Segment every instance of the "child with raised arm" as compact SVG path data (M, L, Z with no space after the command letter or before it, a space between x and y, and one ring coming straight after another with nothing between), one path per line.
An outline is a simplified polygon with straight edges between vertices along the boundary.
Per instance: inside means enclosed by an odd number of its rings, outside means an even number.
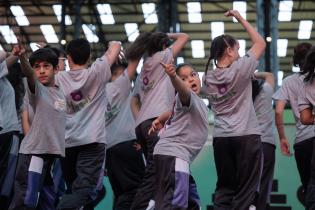
M27 78L27 90L30 103L34 111L34 120L29 131L22 141L20 148L17 170L15 177L14 192L13 198L9 208L10 210L29 209L55 209L54 204L54 197L46 192L52 192L53 183L52 178L50 173L52 164L56 157L65 157L65 141L64 143L66 120L65 116L66 106L65 99L59 87L55 83L55 74L57 70L58 59L55 53L49 49L40 49L34 52L30 57L28 62L26 55L25 50L20 42L14 48L16 54L19 55L22 70Z
M213 137L214 157L218 179L217 181L214 199L214 210L223 209L244 210L253 205L258 192L261 170L262 147L260 137L261 133L255 112L252 100L252 78L257 66L259 57L263 54L265 47L265 41L245 19L236 10L229 10L224 15L228 17L235 17L248 33L253 45L243 58L239 56L239 44L237 40L229 35L222 35L217 37L211 42L210 55L206 69L203 88L203 91L209 100L212 109L214 113L214 126ZM208 70L208 66L211 60L213 60L216 68L212 70Z
M134 77L139 60L129 61L128 62L121 58L119 61L112 65L111 70L112 75L111 80L106 86L106 97L107 101L106 108L106 137L107 141L106 162L107 175L111 184L114 195L114 200L113 209L116 210L130 209L132 202L137 191L137 188L141 183L145 167L142 152L143 151L136 148L135 122L130 109L131 87L131 81Z
M153 120L163 113L172 109L173 99L175 95L175 91L168 76L165 73L163 68L160 64L160 61L168 63L178 55L190 38L187 34L181 33L168 33L154 32L140 34L135 41L126 51L126 58L129 60L139 59L143 56L145 56L143 66L136 82L134 94L131 100L131 105L137 116L135 120L136 132L137 138L140 142L146 158L146 171L142 182L138 189L131 209L136 210L144 210L153 206L154 202L152 201L154 194L154 182L153 151L154 147L158 140L157 134L155 133L148 135L148 131L151 125ZM140 104L142 105L140 107L136 106ZM171 40L175 41L171 44Z
M89 67L88 66L90 55L90 43L85 39L75 39L69 42L66 48L67 58L69 63L70 71L65 71L59 72L56 76L56 82L61 88L66 98L67 106L66 139L65 137L66 149L66 156L62 161L62 170L67 186L67 192L62 197L58 205L58 209L78 209L84 206L91 206L97 194L95 192L97 187L98 181L103 173L103 165L105 158L106 143L104 114L106 110L106 92L105 87L111 77L110 67L116 60L119 54L121 46L120 42L110 42L108 50Z
M186 209L200 209L200 202L195 182L190 172L190 164L199 153L206 141L208 136L208 123L207 119L208 113L208 109L203 100L199 97L201 84L198 74L190 64L179 64L176 68L172 63L168 64L161 63L169 77L177 93L173 109L171 113L167 112L163 114L153 121L150 132L155 132L164 125L164 129L160 132L160 139L154 149L154 159L156 183L155 198L155 210Z
M15 174L14 173L16 165L16 158L18 151L19 140L18 135L19 129L20 131L16 109L15 94L14 89L11 84L7 77L9 73L10 69L9 67L15 63L18 58L14 55L0 50L0 209L7 209L8 207L12 191L14 178L11 173Z

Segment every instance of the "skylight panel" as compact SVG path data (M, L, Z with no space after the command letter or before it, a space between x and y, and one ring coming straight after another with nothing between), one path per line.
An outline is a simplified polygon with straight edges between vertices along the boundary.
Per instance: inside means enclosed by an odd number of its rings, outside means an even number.
M177 57L177 64L184 63L184 58L182 57Z
M125 23L124 25L126 33L128 37L128 39L131 43L132 42L137 38L139 34L138 25L135 23Z
M285 57L287 52L288 40L289 39L278 39L277 42L277 53L278 57Z
M58 43L59 41L59 40L52 25L40 25L40 28L48 44L49 43Z
M95 26L91 24L83 24L82 27L83 30L87 40L91 43L95 43L99 41L99 39L95 32L96 30Z
M0 44L0 51L4 51L4 49Z
M26 26L30 25L30 24L26 16L25 15L23 10L21 6L10 6L10 9L13 15L14 15L17 22L19 26Z
M292 72L300 72L300 68L296 66L292 66Z
M238 10L241 16L245 19L246 19L246 13L247 5L245 1L234 1L233 4L233 10ZM233 22L237 22L236 18L233 17Z
M30 46L33 52L39 49L39 48L36 43L32 43L34 42L30 43Z
M0 31L4 38L7 43L10 44L17 43L17 39L12 29L7 25L4 25L0 26Z
M202 22L201 9L201 4L198 2L189 2L188 4L187 2L188 19L189 23L200 23Z
M279 87L280 85L281 87L283 78L284 72L283 71L278 71L278 81L277 82Z
M222 22L211 22L211 34L212 40L216 37L221 35L224 34L224 23Z
M150 24L154 24L158 23L158 18L156 12L155 4L153 3L143 3L142 5L142 9L144 17L145 23Z
M283 1L280 1L279 7L278 20L279 21L291 21L292 11L293 5L293 1L291 0L287 0Z
M143 66L143 58L141 58L138 65L136 70L139 75Z
M202 99L206 106L209 106L209 100L207 99Z
M62 14L62 6L60 5L53 5L53 9L57 18L60 23L62 18L62 16L61 18ZM71 19L69 15L65 15L65 25L72 25L72 23Z
M314 21L308 20L302 20L301 22L300 20L298 35L298 39L310 39L311 35L312 28L313 22Z
M113 17L112 11L110 5L111 4L97 4L96 6L98 11L100 15L101 22L104 24L115 24L114 15Z
M204 58L205 56L204 45L204 41L200 40L193 40L191 41L192 53L192 57L195 58Z
M204 75L204 72L198 72L200 80L201 82Z
M243 57L245 55L246 47L246 41L244 40L238 40L240 48L239 49L239 53L240 57Z

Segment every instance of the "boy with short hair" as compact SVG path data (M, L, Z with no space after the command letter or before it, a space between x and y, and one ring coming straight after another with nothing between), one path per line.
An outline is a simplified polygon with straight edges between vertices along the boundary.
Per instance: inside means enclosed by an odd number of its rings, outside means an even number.
M40 49L34 52L30 57L28 62L24 48L19 40L19 44L15 46L13 52L19 56L23 73L27 78L27 90L30 104L34 110L34 120L30 130L22 141L20 148L17 170L15 177L14 192L13 198L9 210L28 209L34 209L38 208L45 209L54 209L54 196L46 194L52 192L53 182L50 174L52 162L58 157L64 157L65 153L65 145L64 141L65 133L65 99L59 87L55 83L55 74L58 70L58 58L54 52L50 49Z
M56 76L56 82L61 88L66 98L67 104L66 150L66 157L62 161L62 167L64 176L67 186L67 192L61 199L57 209L78 209L83 206L90 205L96 196L96 188L102 172L102 167L104 162L106 145L105 130L105 123L104 114L106 110L105 101L106 94L105 87L111 76L110 67L115 61L120 51L121 45L119 42L110 42L109 47L105 54L99 58L88 68L88 64L90 56L90 47L89 42L85 39L80 38L70 41L66 48L67 58L69 63L70 71L59 72Z

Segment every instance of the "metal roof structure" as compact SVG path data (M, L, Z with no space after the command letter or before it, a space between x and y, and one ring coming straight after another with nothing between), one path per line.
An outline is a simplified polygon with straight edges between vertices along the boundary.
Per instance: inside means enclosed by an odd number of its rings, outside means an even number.
M162 0L145 1L141 0L75 0L7 0L0 2L0 44L3 49L11 51L12 45L16 42L14 36L22 37L25 43L34 47L34 43L46 42L50 45L58 47L76 37L86 37L91 43L93 57L101 56L104 51L107 42L113 40L122 41L124 46L134 39L138 33L159 30L163 27L164 21L171 21L175 24L176 30L190 35L191 40L185 47L180 55L185 61L191 63L199 72L204 70L211 42L213 35L223 33L230 34L240 40L241 46L246 46L246 51L250 46L250 41L248 35L241 25L222 15L227 9L233 9L233 5L244 12L248 21L255 26L260 18L257 18L258 11L257 4L258 0L240 1L216 0L189 1L183 0L176 0L172 1ZM279 14L277 20L278 40L271 40L271 42L278 41L278 50L279 69L286 75L292 73L292 62L293 48L297 43L306 42L315 43L314 23L315 13L315 1L308 0L304 1L277 1L275 8ZM304 37L299 35L299 28L305 32ZM285 15L282 19L279 15L284 11ZM171 20L169 14L172 10ZM195 47L196 53L192 52ZM65 14L64 19L61 14ZM263 3L272 1L268 0Z

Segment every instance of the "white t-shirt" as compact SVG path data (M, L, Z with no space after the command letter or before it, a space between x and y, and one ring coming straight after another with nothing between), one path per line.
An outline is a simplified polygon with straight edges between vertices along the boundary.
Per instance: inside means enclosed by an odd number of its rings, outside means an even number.
M275 145L276 145L275 140L273 133L274 118L272 104L272 96L274 91L272 86L266 82L265 81L260 92L256 97L254 103L254 107L258 121L260 128L262 132L261 139L262 142L269 143Z
M273 99L288 102L290 103L296 124L295 143L298 143L313 137L315 136L315 126L311 125L303 125L300 120L299 105L298 100L300 96L304 94L304 76L296 73L285 78L282 82L282 86L274 93L273 98Z
M35 112L34 114L34 118L29 131L22 141L20 148L20 153L25 154L52 154L59 155L65 157L65 136L66 116L65 118L66 110L66 102L64 96L59 87L47 87L43 86L40 82L36 81L35 86L35 94L31 93L27 86L27 93L29 97L29 103L32 108Z
M105 117L106 119L106 130L107 148L110 148L122 142L131 140L136 139L135 130L135 122L133 118L130 106L131 92L131 84L130 80L128 76L127 70L125 70L123 74L114 81L106 84L106 101L107 101Z
M246 55L233 62L230 67L222 69L208 70L203 81L203 92L209 100L212 109L214 113L214 137L228 137L249 135L256 134L261 135L252 100L252 84L251 84L254 72L258 63L253 53L250 50Z
M167 64L171 62L173 58L172 49L168 48L164 50L156 53L151 57L146 58L143 65L141 72L137 79L135 86L135 90L132 95L137 95L140 97L141 107L136 120L136 126L146 120L154 118L167 111L171 111L172 107L172 103L175 96L175 90L171 83L170 79L165 72L164 68L161 66L160 62L167 63Z
M13 88L11 84L5 76L8 74L8 70L7 66L6 61L3 61L0 65L0 97L1 117L0 122L2 125L2 129L0 129L0 134L2 134L14 131L20 131L20 127L18 121L15 102L15 93Z
M66 98L67 106L66 137L66 148L95 143L106 143L105 134L105 125L104 114L106 110L106 95L105 84L110 81L111 73L107 57L104 55L93 63L90 68L86 69L59 72L56 76L56 83L61 89Z
M191 92L190 102L189 106L183 106L177 94L176 101L172 116L166 124L165 129L160 132L160 139L156 145L154 149L154 155L158 154L163 155L174 156L184 160L191 163L199 153L206 141L208 136L208 123L207 119L208 113L208 109L202 99L193 92Z

